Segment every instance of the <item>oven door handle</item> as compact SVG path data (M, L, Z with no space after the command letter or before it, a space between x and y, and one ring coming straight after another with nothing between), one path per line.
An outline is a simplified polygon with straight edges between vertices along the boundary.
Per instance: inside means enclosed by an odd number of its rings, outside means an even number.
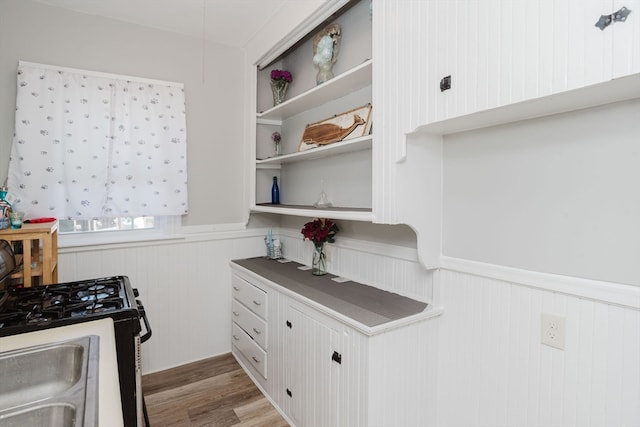
M138 305L138 310L145 325L145 327L147 331L145 334L140 337L141 343L147 342L146 341L151 337L152 333L152 332L144 307L140 301L136 299L137 307Z

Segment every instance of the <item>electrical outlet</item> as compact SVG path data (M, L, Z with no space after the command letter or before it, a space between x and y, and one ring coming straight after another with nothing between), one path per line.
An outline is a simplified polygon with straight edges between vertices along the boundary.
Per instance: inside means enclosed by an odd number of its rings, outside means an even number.
M543 313L541 314L541 343L562 350L565 348L565 332L566 318L564 317Z

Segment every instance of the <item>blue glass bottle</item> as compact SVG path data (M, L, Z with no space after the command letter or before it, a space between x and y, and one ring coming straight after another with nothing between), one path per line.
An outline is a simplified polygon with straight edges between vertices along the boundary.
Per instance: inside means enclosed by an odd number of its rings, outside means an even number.
M279 189L276 176L273 177L273 182L271 192L272 204L280 204L280 198Z

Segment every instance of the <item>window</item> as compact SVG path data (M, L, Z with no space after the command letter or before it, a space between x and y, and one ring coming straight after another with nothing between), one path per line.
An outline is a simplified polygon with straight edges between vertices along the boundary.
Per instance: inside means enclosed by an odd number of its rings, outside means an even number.
M85 220L59 220L59 248L69 247L90 246L108 244L118 244L175 239L181 239L181 216L156 216L152 217L125 217Z
M15 206L29 217L49 217L66 218L61 228L69 234L84 231L131 230L158 228L157 218L185 215L188 211L187 200L186 117L183 84L173 83L21 62L18 68L18 84L16 102L15 132L9 165L8 183L10 192L15 198Z
M99 231L112 231L131 230L154 229L155 217L151 216L143 216L141 217L124 217L110 218L108 217L88 220L84 219L71 219L59 221L59 233L77 233Z

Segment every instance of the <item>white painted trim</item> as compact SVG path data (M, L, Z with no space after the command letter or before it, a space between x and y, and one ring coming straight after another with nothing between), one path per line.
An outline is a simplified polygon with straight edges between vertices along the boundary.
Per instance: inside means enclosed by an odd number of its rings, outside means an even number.
M168 245L179 244L189 242L214 241L247 238L264 236L267 232L267 228L258 228L248 229L241 223L231 223L229 224L221 224L201 226L188 226L182 227L180 233L170 234L145 234L141 233L138 238L133 239L123 240L121 232L104 232L110 240L93 240L89 243L63 244L59 245L59 253L61 254L100 250L106 250L138 247ZM139 230L140 233L146 230ZM66 236L60 236L61 239Z
M221 240L225 240L252 237L262 237L267 234L268 228L247 228L244 224L238 223L236 224L221 224L209 226L197 226L183 227L184 239L191 242L196 241Z
M635 309L640 311L640 287L636 286L553 274L526 270L445 256L441 256L441 268L505 281L512 283L565 294Z
M60 234L58 240L58 247L59 253L77 252L79 250L90 250L121 247L143 246L148 245L157 245L163 242L171 242L184 239L183 235L179 233L171 234L164 233L157 230L151 229L149 230L105 231L99 231L87 233L91 235L84 235Z
M182 89L184 88L184 84L179 82L173 82L140 77L101 72L97 71L78 69L53 65L36 63L19 60L18 67L25 66L36 68L80 74L90 75L94 77L118 80L123 80L142 83L176 87Z

